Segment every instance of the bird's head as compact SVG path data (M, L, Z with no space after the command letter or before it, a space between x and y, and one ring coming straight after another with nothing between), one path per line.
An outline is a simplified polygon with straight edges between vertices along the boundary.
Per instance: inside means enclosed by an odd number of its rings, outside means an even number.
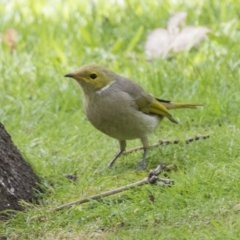
M75 79L79 84L80 84L84 91L88 89L96 90L96 91L101 89L107 86L113 82L114 80L115 73L114 73L110 70L106 68L96 64L86 64L79 68L79 69L72 73L67 74L63 77L67 77Z

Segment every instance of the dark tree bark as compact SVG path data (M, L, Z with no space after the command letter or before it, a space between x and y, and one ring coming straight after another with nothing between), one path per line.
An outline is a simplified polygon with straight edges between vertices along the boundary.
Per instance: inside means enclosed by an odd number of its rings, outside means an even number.
M39 189L38 185L39 179L32 169L30 165L26 162L17 148L13 143L10 136L7 132L2 124L0 122L0 217L2 216L1 211L8 209L19 210L23 210L23 207L19 203L20 199L29 202L33 202L37 200L35 195L36 191L35 190Z

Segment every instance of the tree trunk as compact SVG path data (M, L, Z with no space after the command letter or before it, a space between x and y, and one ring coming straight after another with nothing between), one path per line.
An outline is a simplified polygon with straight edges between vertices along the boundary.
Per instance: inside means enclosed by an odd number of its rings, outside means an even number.
M37 183L39 183L39 179L32 169L30 165L26 162L17 148L13 143L10 136L7 132L2 124L0 122L0 216L4 217L6 215L1 214L1 211L9 209L18 210L23 210L23 207L19 203L20 199L29 202L33 202L37 200L35 195L36 191L33 191L39 189Z

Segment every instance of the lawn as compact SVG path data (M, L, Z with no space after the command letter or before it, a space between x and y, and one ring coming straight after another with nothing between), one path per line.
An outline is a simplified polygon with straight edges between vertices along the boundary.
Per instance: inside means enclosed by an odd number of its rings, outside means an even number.
M240 128L239 110L240 98L240 20L240 8L238 0L220 1L138 1L134 0L118 1L92 1L0 0L0 33L11 27L19 33L16 49L12 53L6 44L0 44L0 120L4 125L18 148L40 178L44 192L40 194L40 204L26 204L25 212L19 212L7 221L0 222L0 236L5 236L9 239L174 239L240 239L240 148L239 144ZM148 157L148 168L144 171L136 171L136 167L141 157L141 151L120 158L110 170L107 165L118 149L118 142L93 128L83 113L81 90L75 81L62 77L86 63L96 63L106 66L119 74L130 78L139 84L150 93L158 97L177 101L201 103L205 106L195 110L187 109L171 111L180 124L174 124L165 119L158 128L149 138L151 145L160 139L183 140L191 136L210 134L211 138L188 144L184 144L161 146L150 151ZM180 10L188 13L187 24L208 27L212 31L208 36L208 40L201 44L198 49L174 54L171 59L157 59L153 61L145 61L144 44L150 31L158 27L165 28L169 17ZM176 165L177 170L166 174L176 182L172 188L163 188L159 186L146 185L96 201L53 212L48 210L62 204L141 180L149 171L157 166L159 162ZM128 141L128 149L141 145L139 140ZM77 182L67 180L66 174L75 174L78 178Z

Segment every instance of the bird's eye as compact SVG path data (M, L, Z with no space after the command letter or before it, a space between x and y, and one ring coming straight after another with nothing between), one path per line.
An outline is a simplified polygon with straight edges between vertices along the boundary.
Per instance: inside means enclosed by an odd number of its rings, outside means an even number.
M93 73L91 74L90 75L91 80L92 79L96 79L97 78L97 74Z

